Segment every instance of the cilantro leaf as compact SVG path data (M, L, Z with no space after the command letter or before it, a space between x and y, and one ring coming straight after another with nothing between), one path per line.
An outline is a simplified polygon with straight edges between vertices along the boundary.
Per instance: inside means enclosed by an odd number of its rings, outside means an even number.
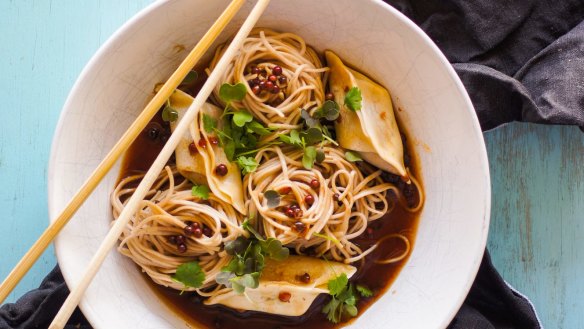
M346 94L344 100L344 105L346 105L350 110L355 111L360 110L362 107L362 97L360 89L357 87L352 87Z
M279 135L279 139L283 142L287 144L299 147L302 147L302 140L301 140L299 132L297 130L293 130L291 131L290 131L289 135Z
M247 111L243 110L234 113L232 119L234 123L237 127L243 127L248 123L252 122L253 118L252 114Z
M360 296L367 297L371 297L374 295L372 291L370 289L363 285L359 285L359 283L356 287L357 291L362 295Z
M328 303L323 307L322 312L325 314L327 314L327 318L330 322L334 323L338 323L341 321L342 311L342 302L336 298L332 298L329 303Z
M183 283L185 287L189 287L198 288L202 285L206 277L205 273L200 266L198 262L188 262L190 263L185 263L177 267L176 274L171 277L175 282Z
M333 279L328 282L328 287L330 295L335 296L339 295L340 294L346 289L348 282L348 278L346 274L342 272L342 274Z
M278 192L274 190L268 190L263 193L264 197L267 201L267 205L269 208L273 208L277 207L280 203L280 196Z
M207 185L196 185L192 187L192 192L191 190L192 195L199 198L204 200L208 200L209 198L210 189L209 188Z
M251 157L239 156L237 159L237 163L241 170L243 175L254 172L257 168L259 164L256 162L255 158Z
M228 104L234 101L242 101L245 96L247 92L247 88L244 83L239 83L232 85L228 83L225 83L221 85L219 92L219 96L224 102Z
M215 128L216 130L217 124L217 120L209 115L205 113L203 115L203 124L204 130L208 133L210 133L214 131Z
M310 146L305 148L303 157L302 158L302 163L305 169L312 169L315 161L316 160L317 152L315 147L314 146Z
M350 317L357 316L358 310L356 306L358 301L358 296L356 295L355 286L348 283L348 276L344 273L328 282L328 287L331 298L330 302L323 307L322 312L327 315L327 319L335 324L342 320L343 315ZM370 292L367 288L363 291ZM360 287L356 289L359 291Z
M170 106L170 104L167 104L164 108L162 112L162 117L163 121L168 122L173 122L177 120L178 118L178 111Z
M363 160L361 156L358 153L350 151L346 151L345 154L345 158L350 162L354 162L361 161Z

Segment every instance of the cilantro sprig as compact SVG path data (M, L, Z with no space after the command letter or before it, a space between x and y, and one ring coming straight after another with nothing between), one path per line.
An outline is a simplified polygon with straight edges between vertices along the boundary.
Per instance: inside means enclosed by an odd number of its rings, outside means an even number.
M362 106L362 97L360 89L357 87L352 87L346 94L344 100L344 105L348 108L353 111L356 111L361 110Z
M265 239L260 233L255 230L247 219L241 226L250 233L250 237L239 236L236 240L230 242L225 245L225 251L232 256L231 260L216 277L216 282L232 288L238 293L244 293L246 288L254 289L258 287L261 273L265 266L265 257L279 261L286 259L289 255L289 249L282 246L281 242L274 238L269 238Z
M209 188L207 185L195 185L192 187L191 194L194 196L199 198L203 200L208 200L209 198L210 189Z
M332 279L328 283L329 294L331 295L331 300L323 307L322 312L327 315L327 319L333 323L339 323L343 317L355 317L358 313L357 303L359 299L359 295L366 298L373 296L373 292L363 285L357 285L349 284L348 276L344 273Z
M244 175L255 171L259 165L251 155L255 154L259 149L258 143L260 138L271 133L271 129L256 121L251 113L244 109L238 109L234 106L234 102L243 101L247 92L247 87L242 83L233 84L225 83L220 87L219 95L220 99L226 104L222 118L222 129L217 129L217 124L203 118L203 124L206 129L214 130L218 135L227 157L229 161L236 162Z
M183 283L186 288L190 287L197 288L201 287L206 277L205 273L200 266L198 262L195 261L182 264L178 267L175 274L170 278L176 282Z

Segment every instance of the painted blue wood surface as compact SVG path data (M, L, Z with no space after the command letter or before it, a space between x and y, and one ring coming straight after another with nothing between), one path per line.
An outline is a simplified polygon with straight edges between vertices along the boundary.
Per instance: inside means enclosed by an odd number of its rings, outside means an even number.
M96 50L114 31L139 10L152 2L151 0L114 0L84 1L70 0L48 1L0 0L0 98L2 102L0 113L0 206L2 213L0 221L0 275L1 281L43 231L48 222L47 197L47 170L51 141L61 109L68 93L80 72ZM51 246L6 301L13 301L27 291L38 286L44 277L57 263Z
M576 127L550 127L516 123L485 134L490 162L493 197L490 236L488 246L495 265L509 283L532 299L546 328L584 328L584 322L584 241L584 134Z
M148 0L50 1L0 0L0 94L3 104L0 115L0 208L4 210L0 223L0 279L4 277L45 228L48 220L47 209L46 175L51 140L60 111L67 94L84 65L101 44L128 18L152 1ZM584 168L581 164L584 153L584 135L576 128L513 124L485 134L489 155L493 187L492 224L489 246L494 263L507 281L532 298L546 328L579 328L584 321L584 282L582 274L584 269ZM25 292L36 287L56 263L52 248L40 260L7 300L14 301Z

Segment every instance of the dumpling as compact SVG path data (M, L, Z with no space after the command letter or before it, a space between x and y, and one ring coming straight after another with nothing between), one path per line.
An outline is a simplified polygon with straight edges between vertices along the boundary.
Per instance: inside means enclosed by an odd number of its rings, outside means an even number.
M231 290L226 293L214 296L205 301L206 305L221 304L231 308L243 311L255 311L288 316L299 316L305 313L319 294L328 292L328 281L344 273L350 278L356 272L356 268L350 265L303 256L290 256L286 259L278 262L267 258L257 289L246 289L245 294L240 294ZM298 278L306 273L310 275L309 283L304 283ZM282 301L280 294L286 294L286 299Z
M188 146L193 143L198 144L201 139L209 140L209 137L202 127L203 113L217 120L219 129L222 123L221 116L223 112L220 108L206 102L201 109L198 118L184 135L175 151L176 163L179 173L195 184L207 184L212 192L223 201L232 204L234 208L242 214L246 214L243 198L243 190L241 174L238 165L229 161L222 147L205 142L205 147L198 147L195 153ZM178 112L178 119L170 124L173 131L194 99L189 95L177 89L169 99L171 107ZM223 176L215 175L215 168L221 164L227 166L227 173Z
M335 128L339 144L344 148L358 152L364 160L384 170L403 177L405 181L409 180L407 171L404 165L403 156L403 146L400 133L395 118L390 94L387 90L364 75L345 66L339 57L331 51L325 51L327 63L330 68L329 87L340 107L340 118L335 123ZM356 87L360 89L362 100L360 110L352 111L344 105L345 96L352 87Z

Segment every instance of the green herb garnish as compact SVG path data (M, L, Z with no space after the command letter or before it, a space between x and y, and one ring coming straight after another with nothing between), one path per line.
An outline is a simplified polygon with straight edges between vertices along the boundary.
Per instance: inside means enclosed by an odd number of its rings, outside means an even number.
M331 100L327 100L320 109L315 112L315 116L319 118L324 118L329 121L333 121L337 119L339 115L339 108L337 103Z
M301 112L301 119L302 117L305 121L305 124L310 128L320 125L320 123L318 119L312 117L306 110L302 109Z
M320 164L321 163L325 160L325 154L323 150L319 149L316 154L316 159L315 157L316 162Z
M261 145L258 149L258 142L261 136L269 134L271 130L253 119L253 115L249 112L245 110L235 110L227 105L223 115L222 130L215 129L229 161L236 162L241 170L243 175L250 173L256 170L258 165L253 156L262 148L272 144Z
M302 142L300 138L299 132L297 130L293 130L288 134L290 135L279 135L279 139L283 142L287 144L299 147L303 147Z
M357 292L363 297L369 297L373 296L373 292L363 285L357 285L356 288L353 284L349 284L347 275L344 273L331 280L328 283L329 293L332 297L329 303L328 303L323 307L322 312L327 315L327 319L335 324L342 320L343 316L354 317L358 314L358 310L356 306L359 298Z
M357 87L352 87L346 94L344 100L344 105L348 107L349 109L353 111L357 111L361 109L362 107L362 97L360 89Z
M317 156L317 151L315 147L313 146L309 146L304 149L304 153L302 158L302 162L303 166L307 169L312 169Z
M206 132L209 133L213 132L217 127L217 120L209 115L205 113L203 115L203 126Z
M331 279L328 283L329 294L333 296L336 296L340 294L344 291L347 286L348 282L348 278L346 274L344 273L333 279Z
M280 203L280 195L277 191L273 190L268 190L263 193L264 197L267 201L267 205L269 208L273 208L277 207Z
M259 165L253 157L238 156L237 161L236 161L238 165L241 169L243 175L253 172L257 169L258 165Z
M362 157L356 152L348 151L346 151L345 154L345 158L350 162L354 162L363 161Z
M261 123L251 120L246 126L248 134L249 133L255 133L261 136L263 136L267 135L271 133L271 129L264 127Z
M371 297L373 296L373 292L368 288L365 286L357 284L356 287L357 291L361 294L361 296L368 298L366 297Z
M192 195L199 198L204 200L208 200L210 191L209 187L206 185L196 185L192 187L192 192L191 190Z
M190 70L188 73L180 84L179 87L185 86L189 86L195 83L199 76L197 71Z
M163 121L168 122L173 122L177 120L178 118L178 111L170 106L170 102L168 100L167 103L162 112L162 117Z
M244 83L239 83L232 85L228 83L225 83L221 85L219 92L219 96L227 105L234 101L242 101L245 96L247 92L247 88Z
M243 127L248 123L252 122L253 118L252 114L244 110L242 110L234 113L232 119L234 124L238 127Z
M204 272L200 266L198 262L188 262L190 263L185 263L177 267L176 274L171 277L173 281L183 283L186 288L190 287L195 288L199 288L204 282L206 277Z
M251 234L249 238L241 236L225 245L225 250L232 258L228 265L222 268L222 272L217 275L216 282L232 288L239 293L243 293L247 287L253 289L258 287L261 272L265 266L265 258L267 257L279 261L286 259L289 254L288 248L282 246L279 240L272 238L264 239L259 232L256 231L249 222L249 220L245 220L241 226Z

